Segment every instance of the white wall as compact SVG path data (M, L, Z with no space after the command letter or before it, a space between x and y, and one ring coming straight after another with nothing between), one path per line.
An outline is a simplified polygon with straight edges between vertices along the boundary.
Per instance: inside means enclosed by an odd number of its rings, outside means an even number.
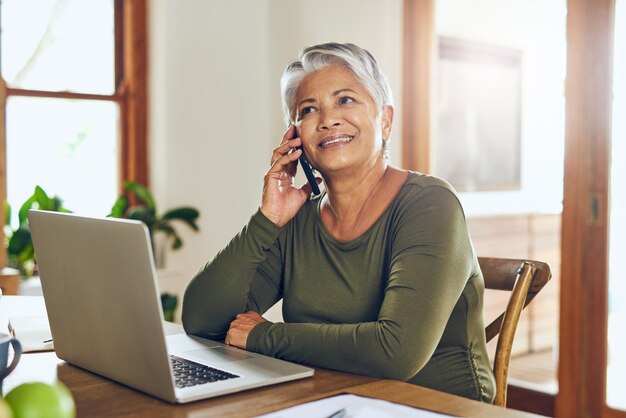
M260 203L263 175L268 167L271 150L278 144L285 128L280 104L279 81L283 69L304 46L327 41L353 42L371 51L387 74L396 95L396 102L400 104L402 0L325 0L307 1L285 0L184 0L150 0L150 165L151 187L162 210L182 204L196 206L201 211L200 234L185 233L183 250L168 254L166 266L177 271L181 288L203 264L210 260L243 226ZM396 140L391 154L394 162L400 161L400 142ZM393 138L401 138L401 121L397 113Z

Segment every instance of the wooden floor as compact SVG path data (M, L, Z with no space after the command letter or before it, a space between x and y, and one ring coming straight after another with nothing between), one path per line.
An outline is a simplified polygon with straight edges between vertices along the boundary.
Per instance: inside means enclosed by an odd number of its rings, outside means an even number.
M551 349L533 353L515 356L511 358L509 373L509 381L513 383L518 383L522 386L526 386L543 392L554 393L558 392L557 373L557 364L556 353Z

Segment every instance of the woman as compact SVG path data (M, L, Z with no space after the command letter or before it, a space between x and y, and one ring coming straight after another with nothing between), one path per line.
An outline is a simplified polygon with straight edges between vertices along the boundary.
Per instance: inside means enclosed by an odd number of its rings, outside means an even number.
M355 45L330 43L309 47L284 72L281 82L284 112L290 124L279 146L273 152L270 168L265 177L261 205L246 227L192 280L184 296L183 323L187 333L212 338L224 338L227 344L280 358L343 371L402 380L489 403L494 396L494 380L487 356L482 315L483 280L469 236L462 208L451 186L440 179L389 166L386 156L394 114L391 91L373 56ZM311 197L311 185L298 186L292 184L302 147L312 166L321 174L326 190L318 197ZM270 323L260 315L282 297L285 323Z

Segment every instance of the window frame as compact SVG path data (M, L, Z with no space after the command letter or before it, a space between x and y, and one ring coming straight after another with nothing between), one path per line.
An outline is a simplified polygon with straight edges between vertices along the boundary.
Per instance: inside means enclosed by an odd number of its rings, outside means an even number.
M6 99L11 96L76 99L117 102L120 110L120 127L119 182L118 189L122 194L124 180L131 180L149 186L148 143L147 138L148 116L148 19L147 0L112 0L114 4L115 36L115 92L111 95L92 94L69 92L34 90L9 87L0 76L0 196L5 202L7 193L6 128ZM7 258L6 251L0 251L0 268L7 267ZM0 205L0 220L5 218L4 205ZM0 239L4 240L4 233L0 227Z

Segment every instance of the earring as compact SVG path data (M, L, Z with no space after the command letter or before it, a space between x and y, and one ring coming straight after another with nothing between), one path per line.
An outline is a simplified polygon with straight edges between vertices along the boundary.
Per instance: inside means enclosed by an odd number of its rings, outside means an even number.
M383 138L383 142L384 158L385 160L389 161L391 160L390 149L390 139L388 138Z

